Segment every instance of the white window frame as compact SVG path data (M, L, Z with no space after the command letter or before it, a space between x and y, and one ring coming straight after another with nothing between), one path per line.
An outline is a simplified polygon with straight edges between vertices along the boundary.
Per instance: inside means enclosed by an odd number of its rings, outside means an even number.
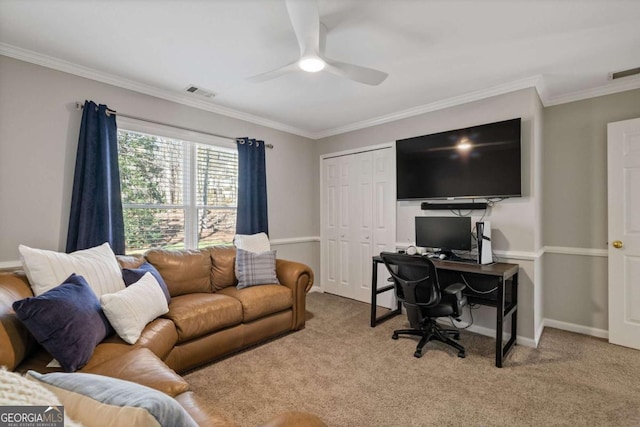
M184 170L190 171L191 176L183 181L183 205L135 204L127 204L127 208L177 208L185 210L185 217L184 244L186 249L194 249L198 248L197 221L198 209L206 207L196 203L196 185L189 186L189 182L195 183L197 179L196 154L196 146L192 144L190 146L184 145ZM224 151L237 153L237 144L233 141L223 138L192 131L184 130L166 125L162 125L124 117L117 117L118 130L135 132L153 136L169 138L181 141L213 146ZM195 218L195 220L187 220L187 218Z

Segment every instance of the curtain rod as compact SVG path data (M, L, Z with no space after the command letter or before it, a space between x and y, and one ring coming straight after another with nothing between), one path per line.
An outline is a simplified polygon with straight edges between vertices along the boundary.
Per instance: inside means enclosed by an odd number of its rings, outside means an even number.
M176 128L181 130L199 133L220 138L232 140L239 143L239 138L231 137L194 129L161 122L135 116L119 113L114 110L107 109L107 114L114 114L126 118L143 121L154 124ZM80 110L84 108L84 104L76 101L76 109ZM272 149L275 147L271 144L265 144L266 148Z

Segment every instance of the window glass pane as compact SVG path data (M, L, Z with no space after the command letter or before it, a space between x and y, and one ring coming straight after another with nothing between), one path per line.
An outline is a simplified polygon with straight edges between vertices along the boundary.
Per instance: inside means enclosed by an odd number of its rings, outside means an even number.
M168 249L182 249L185 247L184 242L184 228L185 217L183 209L128 208L123 209L124 218L126 251L127 254L143 252L148 249L156 247L162 247Z
M198 208L198 247L202 248L208 246L224 244L232 242L235 234L236 218L236 207L232 208Z
M125 229L126 253L138 253L154 247L161 247L169 249L179 249L196 246L201 247L232 242L235 233L238 171L237 150L179 140L134 131L118 130L118 147ZM195 165L196 169L194 173L190 165Z
M196 148L197 154L197 185L196 204L200 206L225 207L237 207L237 188L238 166L237 152L222 149L210 146L197 144Z
M177 205L183 203L183 142L175 140L133 132L120 130L118 134L118 146L122 193L122 200L124 204L162 204Z

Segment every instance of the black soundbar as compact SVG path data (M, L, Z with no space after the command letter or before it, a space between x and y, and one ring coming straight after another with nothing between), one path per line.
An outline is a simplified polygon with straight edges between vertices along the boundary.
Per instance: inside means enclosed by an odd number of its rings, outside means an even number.
M487 208L487 202L471 203L432 203L424 202L420 204L422 210L483 210Z

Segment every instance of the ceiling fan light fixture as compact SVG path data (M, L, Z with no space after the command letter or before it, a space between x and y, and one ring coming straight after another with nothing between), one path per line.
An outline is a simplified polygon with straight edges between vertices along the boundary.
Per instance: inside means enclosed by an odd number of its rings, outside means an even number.
M301 58L298 64L300 68L304 71L313 73L321 71L326 66L325 62L321 58L313 56L314 57L305 57Z

